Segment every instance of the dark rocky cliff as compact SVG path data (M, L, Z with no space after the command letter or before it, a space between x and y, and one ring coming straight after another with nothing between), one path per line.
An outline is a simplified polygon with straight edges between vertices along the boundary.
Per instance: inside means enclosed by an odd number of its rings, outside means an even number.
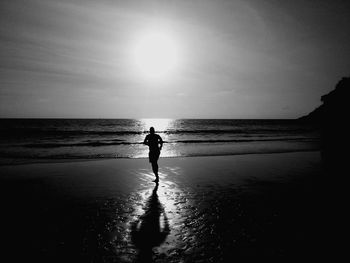
M348 105L348 101L350 98L349 94L350 88L350 77L343 77L337 84L334 90L333 90L327 94L322 96L321 100L323 104L307 115L298 119L303 121L314 122L322 124L326 121L334 122L337 121L342 121L346 122L347 117L347 112L349 112Z
M333 173L340 172L340 174L347 163L347 159L349 148L349 118L349 109L350 77L343 77L336 85L335 89L320 98L323 104L307 115L298 119L302 121L314 123L321 128L321 152L324 165Z

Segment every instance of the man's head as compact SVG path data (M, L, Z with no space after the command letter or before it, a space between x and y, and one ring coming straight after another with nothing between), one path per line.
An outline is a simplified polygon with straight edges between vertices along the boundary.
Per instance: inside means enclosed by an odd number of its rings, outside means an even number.
M150 133L153 134L155 133L155 131L154 127L151 127L150 129Z

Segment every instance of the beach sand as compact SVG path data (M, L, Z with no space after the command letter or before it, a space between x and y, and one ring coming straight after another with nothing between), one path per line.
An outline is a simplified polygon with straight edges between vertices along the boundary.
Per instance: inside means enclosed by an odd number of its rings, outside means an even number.
M2 255L17 260L21 259L50 262L231 262L238 258L267 258L314 257L323 253L319 246L319 234L325 232L319 229L320 185L322 174L320 152L296 152L290 153L174 158L159 158L160 180L158 187L153 181L154 177L147 159L119 159L58 163L28 164L1 166L0 188L1 192L1 223Z

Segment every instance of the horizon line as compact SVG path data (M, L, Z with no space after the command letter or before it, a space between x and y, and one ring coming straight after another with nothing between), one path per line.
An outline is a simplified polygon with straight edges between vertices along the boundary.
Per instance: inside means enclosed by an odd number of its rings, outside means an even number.
M96 120L100 119L109 120L115 120L119 119L130 120L154 119L161 119L182 120L296 120L302 117L301 115L301 117L289 118L170 118L166 117L154 118L150 117L144 118L133 118L121 117L117 118L89 117L78 117L80 118L72 117L21 117L0 117L0 119L62 119L79 120L83 119L90 120Z

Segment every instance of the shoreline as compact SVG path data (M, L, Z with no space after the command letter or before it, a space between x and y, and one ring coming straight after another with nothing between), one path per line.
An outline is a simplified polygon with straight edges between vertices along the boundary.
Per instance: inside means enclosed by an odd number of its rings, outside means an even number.
M20 165L36 164L57 163L85 162L93 161L114 160L131 160L148 159L148 157L103 157L101 158L42 158L20 158L16 159L8 158L0 158L0 168L5 166ZM299 150L276 151L264 152L246 152L230 154L218 154L198 155L176 156L168 156L164 157L160 156L160 160L162 159L185 158L215 157L226 156L254 155L275 154L306 152L320 152L320 149L301 149Z

